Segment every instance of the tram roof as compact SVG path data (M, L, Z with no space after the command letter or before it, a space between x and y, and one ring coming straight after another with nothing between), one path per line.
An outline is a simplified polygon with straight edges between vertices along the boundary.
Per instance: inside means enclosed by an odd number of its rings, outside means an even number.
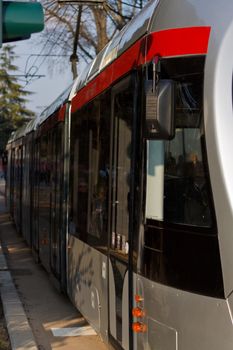
M28 134L32 131L35 130L38 123L38 118L34 118L27 123L22 126L16 130L12 132L9 138L7 143L9 144L18 140Z
M143 36L149 32L151 18L153 15L154 11L160 0L153 0L147 4L121 31L117 33L114 37L103 49L96 57L91 64L87 65L83 70L80 75L75 82L75 87L73 90L73 94L77 93L80 90L89 82L92 80L103 70L116 59L139 39Z
M7 143L8 144L12 143L14 139L15 133L15 131L13 131L10 135L10 136Z
M9 140L8 139L8 144L18 140L19 139L25 136L31 132L37 129L38 126L40 125L60 107L67 101L73 84L73 82L66 90L62 92L56 100L49 106L37 117L29 121L29 122L18 129L11 134Z
M26 135L25 131L27 126L27 124L25 124L15 131L11 140L11 142L13 142L21 138Z
M38 125L40 125L50 116L55 112L63 105L67 102L69 96L73 85L73 81L57 98L55 101L44 110L43 111L40 115L38 121Z
M25 129L25 135L26 135L35 130L38 124L38 117L35 118L28 122Z

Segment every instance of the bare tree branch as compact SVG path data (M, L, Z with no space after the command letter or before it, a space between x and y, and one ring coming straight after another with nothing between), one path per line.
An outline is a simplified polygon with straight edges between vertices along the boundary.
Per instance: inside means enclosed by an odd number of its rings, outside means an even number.
M148 1L149 0L108 0L107 5L105 5L103 9L91 6L83 6L82 15L79 31L79 35L77 49L77 55L84 61L89 61L111 40L115 33L123 27ZM75 40L77 23L77 15L78 7L72 4L59 5L57 0L42 0L45 11L47 30L44 35L43 39L47 46L49 46L53 53L61 52L66 54L71 55L74 41ZM51 26L52 23L59 23L59 25Z

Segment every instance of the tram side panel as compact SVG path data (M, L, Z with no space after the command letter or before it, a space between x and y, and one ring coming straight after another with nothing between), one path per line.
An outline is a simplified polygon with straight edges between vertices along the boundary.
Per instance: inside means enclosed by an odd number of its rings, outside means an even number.
M108 315L107 302L108 298L107 269L107 258L105 254L101 254L100 252L89 245L78 239L73 235L69 235L68 242L68 277L67 275L68 284L67 288L69 297L78 309L107 343L108 336Z
M130 178L131 170L132 128L134 112L134 101L135 91L134 80L131 75L123 79L110 90L99 96L72 115L71 129L70 204L68 257L68 286L69 294L74 303L104 339L109 339L114 345L118 344L125 349L129 349L129 277L129 229L130 211L129 207L130 199ZM95 299L99 300L99 314L96 306ZM109 253L111 245L111 255Z
M39 130L38 145L37 183L34 201L36 206L38 206L37 221L37 244L38 255L41 262L48 272L53 274L58 279L60 278L61 268L61 235L63 234L61 225L62 219L62 193L61 186L63 186L63 169L62 165L63 159L63 146L64 139L63 135L64 129L64 123L56 123L50 127L48 123L49 123L50 116L47 123L41 126L41 130Z
M109 107L109 93L101 100L97 99L79 111L72 115L71 128L71 150L70 173L70 196L69 231L68 254L67 260L68 264L67 269L68 293L71 299L76 306L83 314L106 341L108 336L108 296L107 253L107 219L109 168L109 132L110 128Z
M142 308L145 312L146 316L139 319L140 323L145 324L147 328L145 332L134 333L134 349L144 349L146 343L150 349L172 349L170 350L187 349L194 350L201 349L205 350L207 349L220 350L218 349L231 350L233 340L232 331L232 322L228 304L226 300L217 298L210 298L207 296L184 291L151 281L151 280L140 275L134 274L134 293L142 298L143 300L133 306Z

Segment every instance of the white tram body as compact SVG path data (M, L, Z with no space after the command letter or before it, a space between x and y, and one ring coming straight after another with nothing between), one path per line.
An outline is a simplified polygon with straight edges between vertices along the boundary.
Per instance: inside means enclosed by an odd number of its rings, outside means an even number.
M233 2L229 0L152 0L100 53L69 88L36 121L10 139L7 147L9 156L7 190L9 206L17 227L31 246L36 257L67 293L71 300L106 342L119 349L190 350L231 350L233 346L233 231L233 164L232 160L233 140L231 132L233 128L232 88L233 84ZM165 94L160 93L165 85Z

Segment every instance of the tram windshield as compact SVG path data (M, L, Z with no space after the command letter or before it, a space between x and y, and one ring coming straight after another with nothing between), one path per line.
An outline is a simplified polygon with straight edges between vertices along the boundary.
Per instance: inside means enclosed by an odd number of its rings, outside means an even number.
M199 60L199 66L195 60L193 64L188 66L188 70L182 66L182 59L181 64L177 65L174 72L172 64L164 65L163 69L168 76L176 81L175 125L176 129L174 138L170 141L147 141L147 157L148 161L147 168L147 188L146 211L146 217L171 223L177 223L204 227L208 227L212 226L211 210L207 177L207 167L205 155L205 147L203 121L202 117L203 83L203 68L204 64L203 60Z
M184 290L206 295L223 297L223 284L216 223L212 198L208 171L203 118L203 89L204 57L187 58L167 59L162 64L162 77L171 79L175 81L176 89L175 116L175 137L169 141L147 141L147 163L145 167L146 177L145 226L143 241L143 253L141 259L141 271L144 276L156 282Z

